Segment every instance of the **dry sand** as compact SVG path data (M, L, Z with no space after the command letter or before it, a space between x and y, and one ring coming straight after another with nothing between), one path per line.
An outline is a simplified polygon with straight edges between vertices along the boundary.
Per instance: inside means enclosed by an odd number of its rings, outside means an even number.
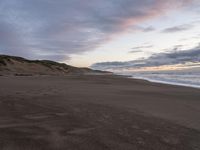
M152 83L142 80L129 79L116 76L74 76L58 77L48 76L12 77L8 77L0 76L0 150L200 150L200 90L198 89L167 85Z

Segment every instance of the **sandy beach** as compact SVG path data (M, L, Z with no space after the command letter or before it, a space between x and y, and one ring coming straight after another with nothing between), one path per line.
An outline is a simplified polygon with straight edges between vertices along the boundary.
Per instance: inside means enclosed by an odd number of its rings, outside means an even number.
M0 149L3 150L200 150L200 89L154 83L142 80L131 79L123 77L111 75L71 75L67 76L29 76L25 77L21 76L0 76Z

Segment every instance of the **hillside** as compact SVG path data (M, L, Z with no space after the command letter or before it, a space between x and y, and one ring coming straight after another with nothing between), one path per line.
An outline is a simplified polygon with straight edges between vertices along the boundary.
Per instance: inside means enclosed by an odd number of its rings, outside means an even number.
M20 57L4 55L0 55L0 75L16 75L20 76L42 75L59 75L76 74L80 74L107 73L105 72L94 70L87 68L79 68L68 65L64 63L60 63L48 60L30 60Z

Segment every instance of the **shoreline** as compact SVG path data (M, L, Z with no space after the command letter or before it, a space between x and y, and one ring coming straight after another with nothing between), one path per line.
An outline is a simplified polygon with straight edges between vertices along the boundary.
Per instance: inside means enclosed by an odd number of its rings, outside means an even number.
M60 77L77 76L109 76L125 78L129 79L145 81L152 83L167 85L182 87L191 88L200 89L200 85L196 85L180 83L167 81L156 80L143 77L140 77L128 75L122 75L113 73L111 74L95 74L92 73L88 74L77 74L61 75L34 75L30 74L26 75L28 74L23 75L25 74L9 75L4 75L0 74L0 78L3 77L31 77L29 78L34 77Z
M111 74L95 74L92 73L88 74L79 74L75 75L77 74L61 75L32 75L30 74L26 75L28 74L23 75L25 74L9 75L4 75L0 74L0 77L60 77L77 76L109 76L125 78L129 79L145 81L152 83L156 83L159 84L175 86L182 87L191 88L200 89L200 85L196 85L180 83L167 81L156 80L143 77L140 77L128 75L122 75L113 73Z
M193 88L200 89L200 85L196 85L188 84L181 83L166 81L156 80L143 77L129 76L127 77L131 79L136 79L148 81L152 83L158 83L168 85L179 86L184 87L188 87Z
M148 81L148 82L162 84L176 86L187 87L191 88L200 89L200 85L195 85L184 83L172 82L168 81L164 81L160 80L152 79L146 77L142 77L130 75L117 74L113 73L113 75L115 75L125 77L130 79L134 79Z

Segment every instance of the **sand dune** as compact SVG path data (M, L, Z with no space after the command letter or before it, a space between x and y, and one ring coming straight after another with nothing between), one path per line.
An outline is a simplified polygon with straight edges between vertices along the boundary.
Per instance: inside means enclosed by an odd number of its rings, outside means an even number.
M52 75L59 76L71 74L102 74L109 73L103 71L93 70L89 68L79 68L65 64L66 63L60 63L48 60L29 60L21 57L2 55L0 55L0 76L4 75L5 76L9 75L24 76L43 75Z

